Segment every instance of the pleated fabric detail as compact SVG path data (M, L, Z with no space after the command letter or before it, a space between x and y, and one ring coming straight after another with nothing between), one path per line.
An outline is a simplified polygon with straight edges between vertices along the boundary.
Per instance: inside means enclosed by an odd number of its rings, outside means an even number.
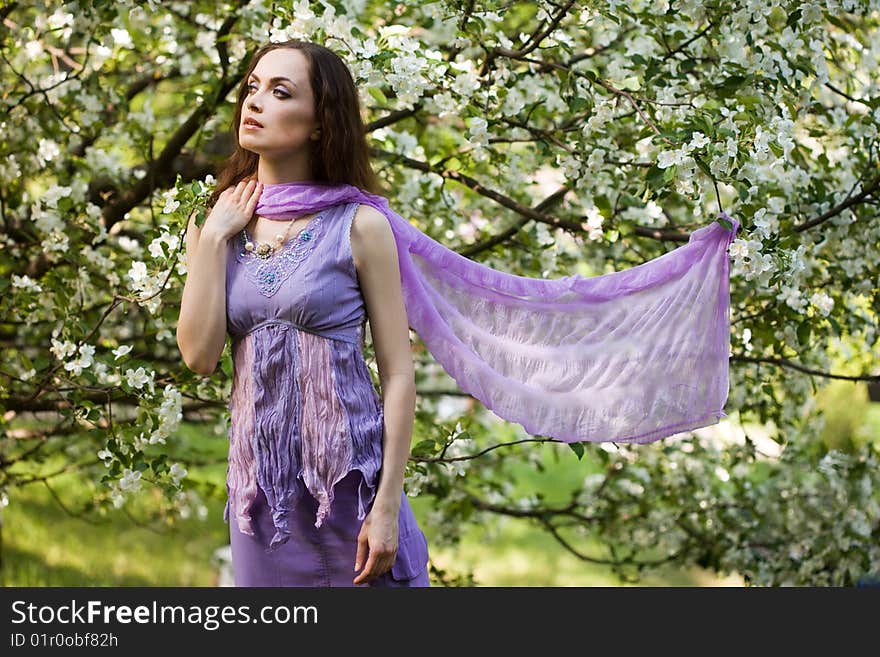
M241 532L253 536L252 519L250 513L251 505L257 494L256 468L252 442L254 427L254 386L251 374L253 370L253 338L251 333L232 345L232 353L234 369L232 391L229 408L233 419L229 434L229 448L227 478L227 502L223 520L228 521L230 508L234 511L235 517Z
M300 395L298 378L293 374L300 370L299 353L296 342L297 331L285 325L271 325L252 333L254 345L254 430L253 441L257 467L257 480L269 503L276 532L270 544L271 551L289 539L289 516L300 493L299 475L301 470L299 445Z
M334 340L329 342L335 374L336 393L344 408L348 409L349 431L352 447L352 461L349 469L360 470L363 475L358 492L358 519L364 519L370 505L375 497L377 484L382 463L384 423L384 414L381 397L377 394L362 354L361 346L354 343Z
M355 468L363 474L358 493L358 517L363 520L374 499L382 460L383 411L381 401L374 388L359 343L329 338L281 322L261 326L233 344L235 370L230 404L231 420L229 454L227 519L233 513L242 533L254 535L249 511L260 488L267 499L275 532L266 552L272 552L290 539L290 519L305 489L319 502L314 523L318 529L331 512L335 485Z
M301 366L300 375L303 404L302 411L301 434L303 482L318 503L315 526L319 528L329 511L333 496L332 487L349 472L352 460L352 447L348 418L336 391L336 379L328 339L303 331L298 333Z

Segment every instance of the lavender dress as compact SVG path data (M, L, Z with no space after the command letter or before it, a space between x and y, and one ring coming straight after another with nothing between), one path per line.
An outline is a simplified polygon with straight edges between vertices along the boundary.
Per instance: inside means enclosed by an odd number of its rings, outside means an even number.
M281 249L265 261L245 251L241 233L229 241L226 274L227 330L231 337L234 372L230 405L231 420L227 482L228 499L223 519L229 523L235 586L352 586L358 532L373 503L382 465L383 409L362 353L366 312L351 253L350 228L358 202L345 202L326 207L313 216L300 234L291 236ZM392 570L369 584L373 586L429 586L427 540L418 525L406 497L402 493L399 520L399 548Z

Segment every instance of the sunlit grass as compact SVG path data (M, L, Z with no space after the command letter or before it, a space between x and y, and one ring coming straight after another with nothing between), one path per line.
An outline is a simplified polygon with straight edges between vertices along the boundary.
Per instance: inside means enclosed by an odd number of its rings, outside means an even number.
M113 510L96 525L71 516L61 509L44 487L33 485L11 492L9 506L3 509L3 566L0 572L0 584L7 586L215 586L218 573L211 563L213 550L227 542L226 526L222 521L222 504L208 501L208 522L195 519L180 520L174 528L138 527L120 510ZM71 501L71 486L55 485L56 492Z
M9 491L9 505L2 510L2 565L0 583L5 586L215 586L218 582L218 568L212 557L215 550L228 544L228 527L221 518L225 501L226 439L201 428L185 425L177 436L177 449L211 464L190 468L189 478L207 484L216 494L202 496L208 513L206 519L191 518L178 521L173 527L138 527L123 510L113 510L93 524L64 512L43 485L35 484ZM564 549L549 534L523 520L507 518L500 522L467 526L459 546L442 546L425 522L432 500L426 496L409 500L428 537L433 564L453 574L473 571L477 586L623 586L607 566L585 562ZM570 490L577 487L591 471L587 460L579 461L565 445L545 446L545 472L521 464L511 469L517 496L541 490L548 505L565 502ZM845 382L833 387L819 399L827 414L826 435L835 443L862 442L880 437L880 405L860 399L864 391L846 387ZM687 569L669 568L644 574L640 586L740 586L743 580L735 575L723 578L699 568ZM71 476L53 480L53 488L68 509L80 509L93 491ZM579 540L576 548L592 557L607 557L599 544ZM148 497L126 509L137 519L151 506Z
M2 509L2 533L0 583L4 586L215 586L219 572L211 560L214 550L228 543L228 528L222 519L224 500L201 497L208 513L204 521L196 517L175 520L174 527L143 521L158 504L159 493L144 483L144 489L150 492L122 509L111 509L104 517L92 512L82 518L76 516L94 493L93 487L71 474L51 479L51 486L64 508L54 498L48 489L40 483L9 489L9 505ZM194 427L183 427L175 439L185 445L188 453L206 461L215 460L219 462L190 469L190 479L224 486L226 440ZM46 461L34 474L56 471L62 460Z

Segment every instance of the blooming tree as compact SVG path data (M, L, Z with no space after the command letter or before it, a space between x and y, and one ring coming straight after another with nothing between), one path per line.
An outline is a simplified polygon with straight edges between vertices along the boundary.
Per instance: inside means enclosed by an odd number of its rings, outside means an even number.
M582 560L609 563L625 579L668 563L739 573L750 584L851 584L880 569L880 499L877 446L869 442L830 452L816 439L823 424L814 395L828 380L875 381L880 305L880 237L877 138L880 119L878 0L657 1L581 0L399 4L370 0L276 3L236 2L75 2L61 3L11 2L3 6L0 192L2 222L0 297L0 509L11 488L73 471L96 484L93 512L154 488L163 493L162 518L204 512L203 496L224 494L223 486L197 487L185 477L192 461L179 434L180 422L204 423L225 434L231 367L228 351L213 377L198 376L183 366L174 333L185 269L182 238L190 212L201 214L228 141L235 91L251 54L264 42L304 37L334 49L347 61L361 91L375 163L396 210L448 247L495 268L533 277L590 276L631 267L675 248L723 209L742 223L731 247L731 384L727 418L719 426L640 447L590 442L564 446L500 422L477 404L456 404L454 385L414 336L419 403L407 492L432 497L438 541L455 543L466 522L510 517L539 524ZM550 504L540 490L524 494L514 484L511 467L545 468L548 449L583 463L584 475L565 504ZM772 454L749 437L748 422L769 427ZM470 575L433 570L445 583L468 582ZM598 538L603 554L582 547ZM848 370L831 371L841 357Z

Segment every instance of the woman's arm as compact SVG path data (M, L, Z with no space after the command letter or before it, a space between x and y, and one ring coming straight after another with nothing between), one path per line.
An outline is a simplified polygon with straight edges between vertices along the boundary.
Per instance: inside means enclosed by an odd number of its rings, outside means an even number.
M186 235L186 256L187 272L176 333L177 343L187 367L200 374L209 375L214 371L225 347L226 321L225 277L227 244L226 239L215 230L211 230L207 225L203 228L196 226L194 214L189 219Z
M409 325L404 305L396 244L387 218L375 208L362 204L357 209L351 233L352 252L368 316L379 372L384 414L383 457L381 477L371 513L373 529L368 526L370 555L364 570L355 583L371 579L387 571L393 564L398 542L397 527L406 463L410 453L415 412L416 392L413 361L409 338ZM367 546L359 540L356 570L364 561Z
M220 195L201 229L196 225L194 215L190 216L186 236L187 275L181 301L181 307L177 327L177 343L186 365L198 374L209 375L214 371L225 347L226 331L226 264L228 239L244 227L253 215L262 187L255 179L241 181L234 187L228 187Z

